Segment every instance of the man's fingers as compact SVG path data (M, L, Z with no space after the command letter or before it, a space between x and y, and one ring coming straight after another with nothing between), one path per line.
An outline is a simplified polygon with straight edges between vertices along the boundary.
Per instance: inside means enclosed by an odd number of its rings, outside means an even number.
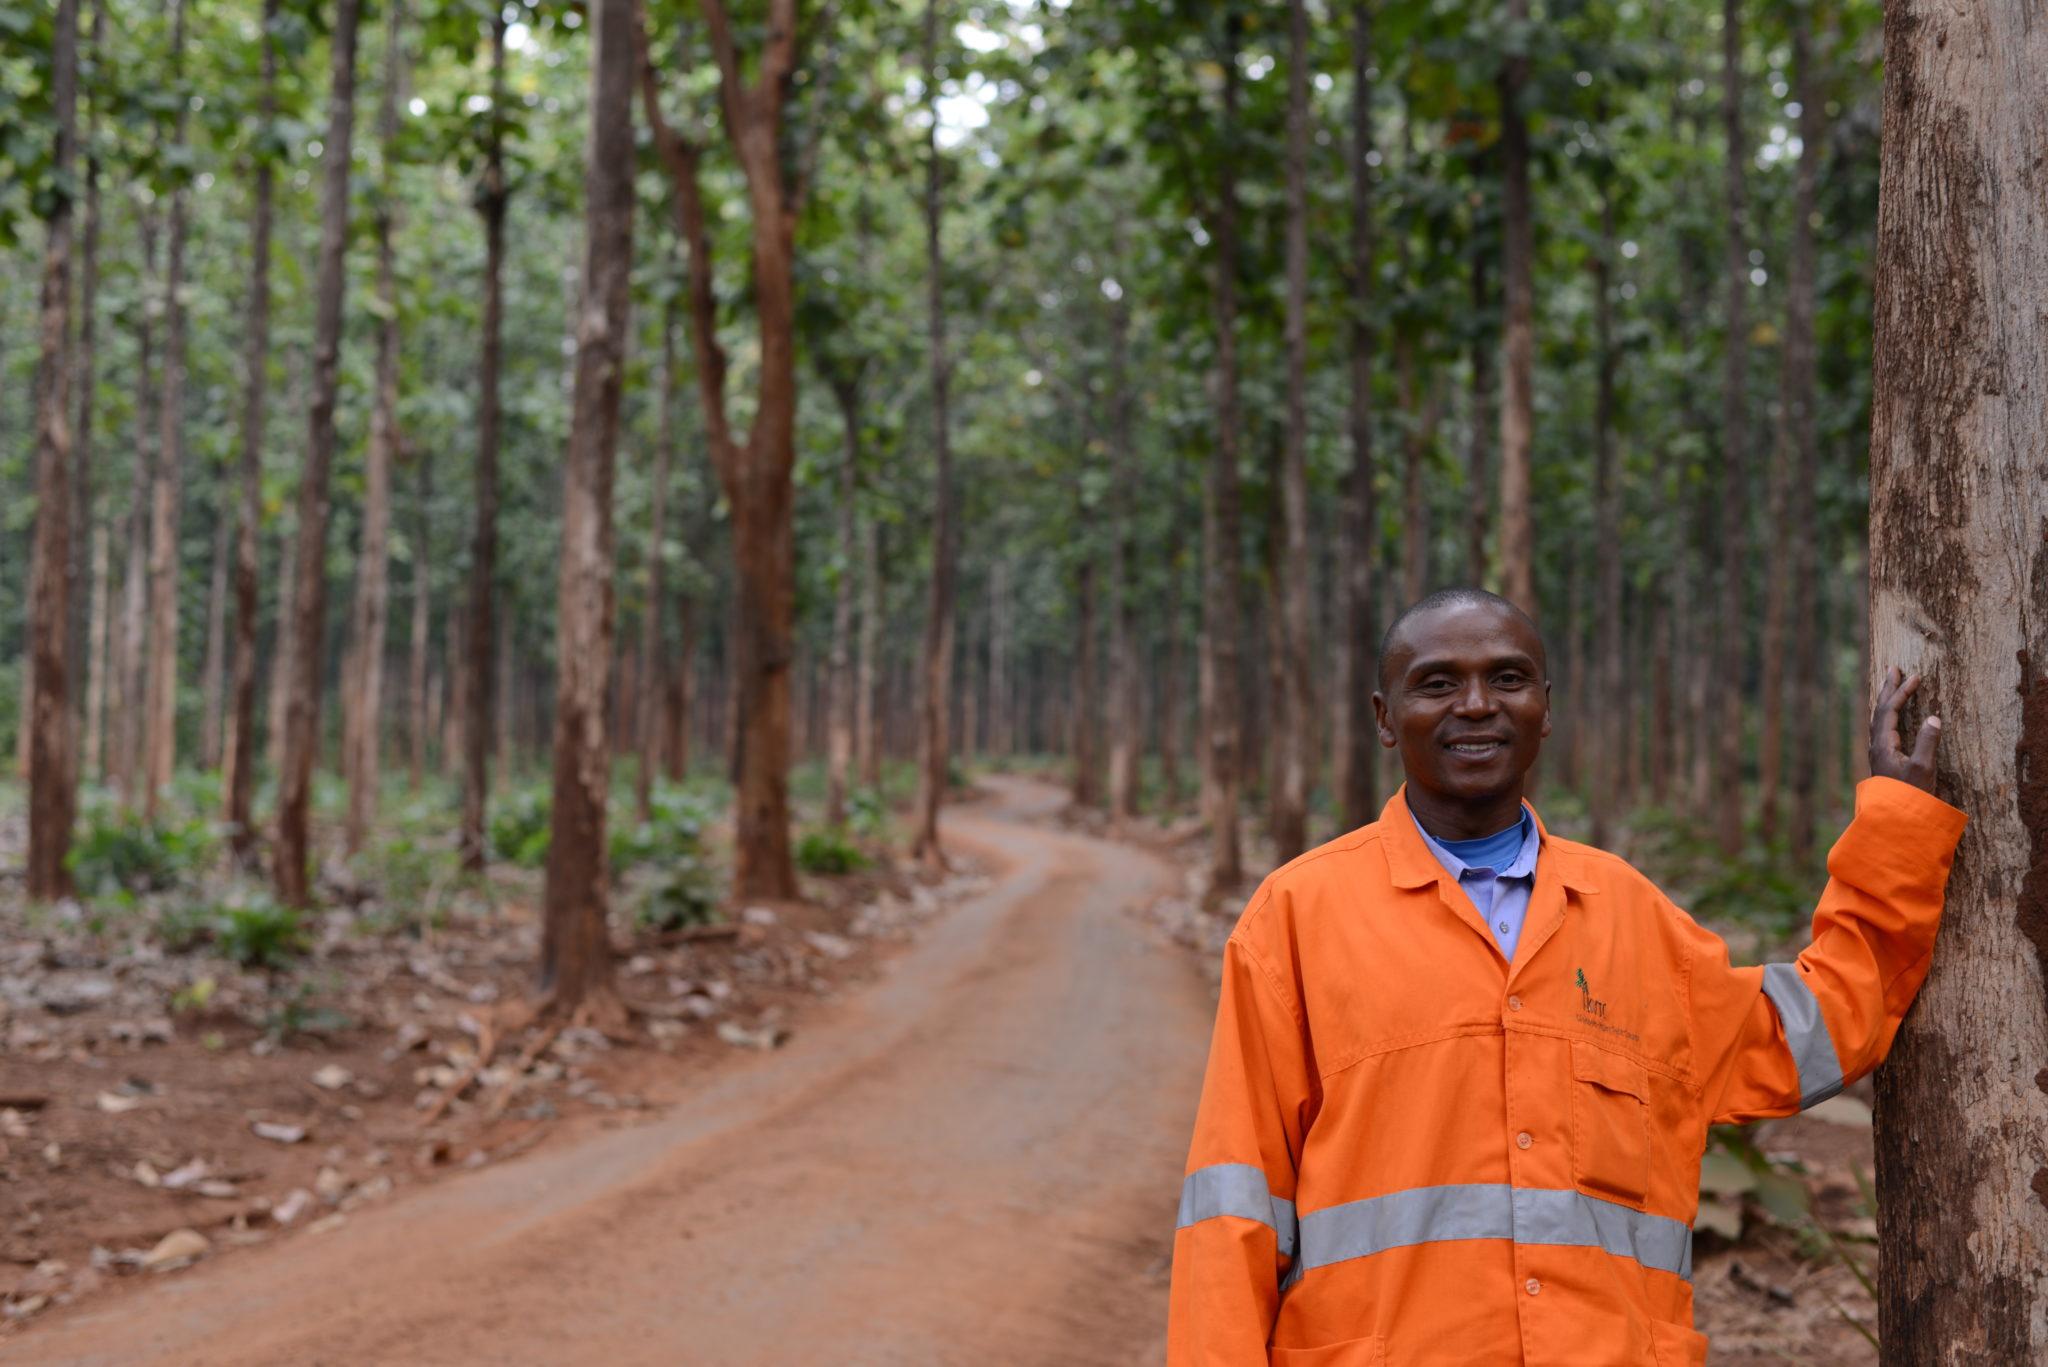
M1941 734L1941 722L1938 716L1930 716L1922 723L1917 736L1911 760L1913 766L1931 776L1934 770L1936 750Z

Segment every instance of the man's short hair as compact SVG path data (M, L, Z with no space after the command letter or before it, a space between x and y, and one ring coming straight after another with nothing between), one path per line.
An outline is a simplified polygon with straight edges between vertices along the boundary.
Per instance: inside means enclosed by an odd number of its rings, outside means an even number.
M1382 693L1391 692L1394 682L1389 670L1391 648L1400 630L1413 616L1451 607L1487 607L1504 611L1528 625L1542 643L1541 629L1523 610L1507 598L1483 589L1469 586L1452 586L1432 592L1397 615L1383 634L1379 645L1378 660L1379 685Z

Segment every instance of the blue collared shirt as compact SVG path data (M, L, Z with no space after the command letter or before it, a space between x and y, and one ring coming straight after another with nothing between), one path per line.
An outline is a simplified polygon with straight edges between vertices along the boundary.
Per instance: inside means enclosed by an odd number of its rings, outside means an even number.
M1518 849L1503 867L1469 864L1416 823L1425 845L1465 891L1493 934L1505 959L1512 964L1533 889L1541 836L1529 808L1524 803L1519 828L1521 837ZM1468 849L1483 842L1452 842Z

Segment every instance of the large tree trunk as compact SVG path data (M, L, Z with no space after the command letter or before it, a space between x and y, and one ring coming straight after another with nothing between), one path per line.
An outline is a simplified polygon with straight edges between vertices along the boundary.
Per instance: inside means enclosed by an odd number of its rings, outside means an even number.
M837 828L846 822L846 803L855 746L856 683L853 662L854 609L857 590L859 465L861 452L860 387L854 380L832 386L842 419L843 453L838 479L838 495L835 509L838 561L835 581L828 684L831 692L828 717L826 823Z
M1824 135L1823 96L1813 54L1811 10L1802 6L1791 10L1794 94L1801 106L1798 127L1801 151L1796 169L1792 234L1788 265L1782 432L1790 457L1781 451L1781 463L1789 463L1790 502L1780 522L1789 540L1789 560L1780 560L1785 572L1769 577L1775 595L1782 578L1790 582L1792 597L1786 718L1789 733L1791 802L1785 830L1788 849L1802 864L1812 851L1817 823L1819 722L1826 655L1818 620L1820 564L1815 492L1821 474L1818 441L1815 324L1817 297L1815 219ZM1773 816L1765 816L1764 830L1775 829Z
M636 812L643 823L651 818L652 777L662 752L656 742L664 656L666 514L669 483L676 438L675 415L679 386L675 307L672 300L663 310L661 344L662 375L650 514L649 543L645 577L637 704L639 754L636 766Z
M1108 801L1112 831L1119 831L1136 816L1142 731L1139 718L1139 671L1135 606L1137 565L1135 468L1137 457L1133 447L1128 351L1130 322L1128 297L1120 297L1112 303L1110 381L1111 524Z
M1521 104L1530 69L1527 55L1511 55L1504 61L1499 78L1501 109L1503 312L1500 504L1502 592L1532 617L1538 613L1534 579L1534 534L1531 501L1532 475L1534 330L1532 277L1534 245L1527 123ZM1529 0L1506 0L1506 20L1517 28L1529 22Z
M1623 550L1620 544L1622 485L1614 448L1615 356L1613 340L1611 278L1615 240L1612 189L1603 179L1600 190L1600 243L1593 255L1594 299L1597 377L1595 403L1595 530L1594 546L1596 586L1596 679L1570 681L1584 702L1575 712L1589 724L1592 761L1587 794L1592 844L1603 847L1611 836L1621 782L1621 742L1626 716L1622 626ZM1601 108L1599 126L1606 126L1606 110Z
M928 115L924 206L928 277L928 324L934 454L932 531L933 563L929 604L923 644L919 775L913 853L929 870L945 867L938 828L938 812L948 787L958 545L948 410L950 360L947 354L943 292L942 215L942 174L938 133L937 0L927 0L924 18L924 82Z
M760 55L748 82L723 0L700 0L720 78L725 131L745 175L751 215L754 299L759 335L754 422L744 439L731 428L725 392L728 359L719 339L711 244L699 182L700 147L669 124L659 106L657 79L639 6L639 82L648 124L674 189L672 204L689 259L692 338L708 446L730 505L736 570L735 895L744 899L796 897L788 787L795 562L794 540L795 356L794 232L804 193L782 153L784 108L792 87L797 45L796 0L770 0Z
M404 38L406 18L404 0L385 0L385 59L379 99L378 126L382 185L374 207L377 253L374 314L379 318L373 410L366 454L363 517L350 636L354 677L345 700L346 711L344 768L350 785L344 841L351 855L362 850L375 815L380 778L382 697L389 603L389 541L392 469L399 442L397 423L400 335L394 240L397 212L398 107L405 76Z
M59 187L48 219L39 306L39 347L35 398L37 511L32 556L30 617L33 684L28 772L30 801L26 893L35 902L69 895L72 879L64 861L70 847L76 804L73 710L70 697L69 605L72 503L71 360L69 349L72 231L70 179L76 152L77 0L58 0L51 54L51 112L57 127L51 172Z
M1310 610L1307 475L1307 202L1309 26L1305 0L1289 0L1285 255L1286 299L1284 322L1286 417L1278 498L1284 529L1277 567L1281 617L1280 681L1286 704L1274 736L1277 766L1272 812L1277 858L1284 862L1307 847L1308 732L1312 706L1309 673Z
M2048 1068L2048 755L2048 384L2048 237L2043 224L2042 150L2048 143L2048 26L2023 7L1960 10L1926 0L1896 0L1887 7L1875 312L1869 615L1874 664L1925 675L1916 713L1938 713L1945 731L1936 791L1971 816L1953 868L1930 975L1877 1077L1876 1153L1880 1244L1879 1330L1884 1363L1915 1367L2048 1362Z
M172 778L176 756L179 555L185 338L183 282L187 226L187 190L181 185L171 193L164 289L164 353L158 414L160 434L151 493L149 593L149 641L145 700L144 806L148 818L156 819L161 794ZM171 69L173 83L182 79L186 0L171 0ZM184 149L188 108L181 104L173 126L172 151Z
M486 861L485 824L489 790L493 710L505 701L493 698L494 606L496 582L498 475L501 414L500 387L502 363L503 270L509 186L504 165L506 22L502 9L492 11L491 64L492 112L483 174L475 201L484 226L486 249L478 384L477 449L474 470L475 500L461 686L462 810L458 841L463 869L480 872Z
M1726 290L1720 508L1720 599L1717 619L1711 804L1717 838L1725 853L1738 853L1744 838L1744 806L1741 783L1746 643L1751 626L1746 617L1747 515L1750 500L1746 385L1749 344L1746 306L1749 274L1745 162L1748 156L1741 111L1741 0L1723 0L1722 110L1725 138L1725 186L1727 217L1724 264Z
M233 518L220 516L216 521L206 607L206 631L201 673L201 733L199 761L203 768L217 768L221 758L220 748L225 664L226 607L230 560L233 544Z
M97 376L96 327L99 284L99 245L101 222L100 164L97 152L98 102L88 102L86 129L85 206L81 250L80 321L74 367L76 418L73 436L74 513L71 533L75 582L89 583L88 604L72 601L71 649L73 693L78 694L77 680L84 679L83 708L77 715L85 736L83 756L73 745L74 782L102 771L108 593L109 530L95 514L93 431ZM104 52L105 2L94 0L89 41L92 54Z
M1243 878L1239 814L1242 764L1239 668L1241 527L1238 459L1240 436L1237 346L1237 293L1239 264L1237 162L1240 16L1233 4L1226 13L1218 193L1215 211L1215 272L1216 368L1213 380L1216 431L1209 464L1203 523L1204 582L1199 690L1201 711L1204 813L1210 833L1208 878L1211 889L1224 896Z
M607 920L609 894L606 825L609 772L606 701L613 647L613 487L630 306L634 155L631 111L634 55L632 0L594 0L591 114L586 161L586 234L563 508L563 534L558 604L551 838L546 870L540 987L554 1008L573 1009L596 997L600 1012L610 1013L611 962Z
M310 903L309 869L311 780L319 743L319 714L326 607L326 546L330 507L329 479L335 443L335 418L342 333L359 0L337 0L332 26L329 117L324 143L321 240L315 291L315 316L307 452L300 474L296 560L291 609L284 619L293 638L287 686L284 756L280 771L275 881L278 898L291 906Z

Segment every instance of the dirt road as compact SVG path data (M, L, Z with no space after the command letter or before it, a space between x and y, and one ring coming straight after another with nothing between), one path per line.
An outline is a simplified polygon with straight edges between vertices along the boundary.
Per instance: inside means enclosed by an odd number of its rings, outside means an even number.
M1210 1012L1196 973L1124 910L1165 885L1167 866L1129 848L1032 824L1057 809L1059 791L1019 781L1000 784L995 799L948 815L947 830L1001 864L989 890L944 916L874 984L822 1016L781 1054L731 1065L657 1122L531 1156L354 1216L341 1229L197 1268L42 1325L9 1346L9 1361L96 1364L962 1364L1131 1364L1162 1357L1166 1260Z

